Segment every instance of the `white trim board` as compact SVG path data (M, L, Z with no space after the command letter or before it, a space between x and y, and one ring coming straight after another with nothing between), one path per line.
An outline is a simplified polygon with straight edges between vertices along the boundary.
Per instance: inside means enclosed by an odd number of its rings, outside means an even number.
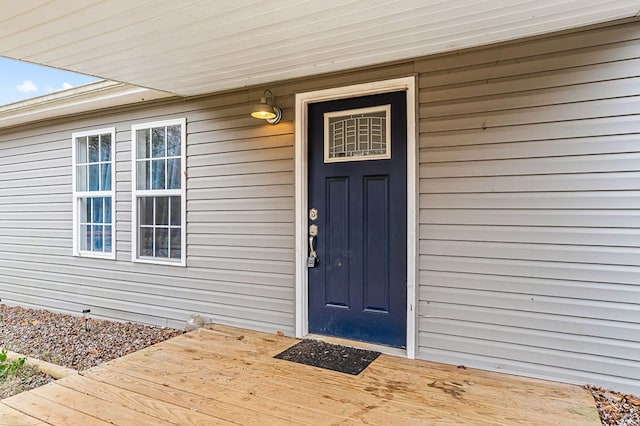
M416 77L406 77L296 94L295 99L296 116L295 127L295 219L296 243L295 247L296 265L296 320L295 329L296 337L301 338L308 334L308 277L306 264L308 241L307 242L308 226L307 216L308 202L307 134L308 118L307 113L309 104L313 103L345 98L398 91L406 91L407 111L407 323L406 356L412 359L416 357L417 291L417 247L418 243L417 232L418 227L417 193L418 165L416 123Z
M176 96L170 93L163 92L111 81L100 81L85 85L2 106L0 106L0 128L2 128L41 121L57 117L85 113L89 111L149 101Z

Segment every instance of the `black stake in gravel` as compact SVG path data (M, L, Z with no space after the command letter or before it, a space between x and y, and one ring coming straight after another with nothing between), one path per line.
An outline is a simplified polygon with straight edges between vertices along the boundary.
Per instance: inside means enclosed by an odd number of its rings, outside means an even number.
M88 314L92 311L89 309L84 309L82 312L84 317L85 325L85 331L88 332L89 332L88 321L89 319L87 315Z

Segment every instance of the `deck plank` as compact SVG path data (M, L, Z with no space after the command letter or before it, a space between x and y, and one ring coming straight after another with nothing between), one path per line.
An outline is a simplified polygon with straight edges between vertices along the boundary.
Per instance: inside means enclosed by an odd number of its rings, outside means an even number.
M194 407L187 408L168 401L157 398L150 398L140 391L144 389L140 387L134 390L126 389L122 386L97 381L87 377L72 376L56 381L59 385L115 404L157 418L176 424L185 426L194 425L206 426L214 423L223 425L238 424L217 416L204 414ZM219 410L216 414L223 414Z
M23 426L37 426L46 425L46 423L14 409L0 402L0 426L14 426L18 425Z
M148 415L144 413L133 410L119 404L97 398L91 395L80 392L62 386L55 382L51 382L48 386L39 387L29 392L32 394L62 406L70 407L79 412L96 418L109 424L124 424L122 425L145 424L163 426L175 425L159 417ZM70 424L82 424L79 422Z
M195 425L232 423L251 425L276 424L341 425L359 424L402 425L546 425L569 424L579 426L599 426L600 422L591 396L579 387L477 370L382 355L358 376L354 376L272 358L295 343L297 339L217 325L210 325L92 369L79 376L71 377L4 401L7 406L53 425L80 424L98 424L102 421L129 424L168 424ZM42 419L42 413L57 409L53 420Z
M32 417L33 418L51 425L73 425L94 426L112 425L112 424L90 415L81 412L71 407L51 401L38 395L33 390L22 393L4 400L2 402L12 408Z
M242 424L252 426L261 426L267 424L277 424L286 421L292 424L296 423L290 418L284 417L278 417L267 412L269 406L265 405L263 410L259 411L250 408L242 403L230 403L225 401L235 402L239 395L234 398L229 398L217 392L212 388L207 396L199 395L197 389L192 389L187 385L175 387L169 386L165 381L161 385L157 381L145 379L146 375L142 373L137 375L130 370L123 372L108 370L95 369L85 374L87 378L136 392L153 400L168 402L218 418L236 422L240 419L244 419Z

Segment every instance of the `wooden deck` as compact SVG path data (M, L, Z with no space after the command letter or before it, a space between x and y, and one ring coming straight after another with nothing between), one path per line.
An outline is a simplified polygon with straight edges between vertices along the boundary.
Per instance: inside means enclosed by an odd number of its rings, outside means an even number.
M271 358L295 343L296 339L214 325L178 337L87 371L81 376L70 376L31 391L0 401L0 425L206 425L227 424L260 425L304 424L313 425L338 425L359 424L406 425L600 425L591 395L580 387L382 355L357 377Z

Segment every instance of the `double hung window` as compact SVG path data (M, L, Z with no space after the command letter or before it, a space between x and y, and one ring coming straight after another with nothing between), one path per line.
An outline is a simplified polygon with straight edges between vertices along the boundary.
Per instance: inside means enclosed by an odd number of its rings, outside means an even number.
M132 126L132 166L134 174L132 191L133 195L133 260L141 262L162 263L185 265L185 183L185 118L137 125Z
M115 156L115 128L72 133L73 188L73 225L74 239L73 243L74 255L83 256L115 258L114 198L115 174L114 160Z

